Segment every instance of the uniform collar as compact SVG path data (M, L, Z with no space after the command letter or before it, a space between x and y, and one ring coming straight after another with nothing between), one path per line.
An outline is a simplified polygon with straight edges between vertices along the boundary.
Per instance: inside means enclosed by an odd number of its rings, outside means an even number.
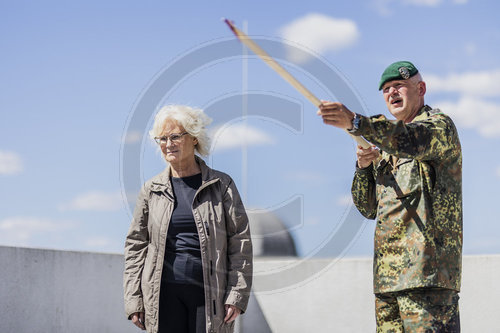
M410 123L423 120L429 117L429 111L433 109L429 106L428 105L424 105L419 111L412 121Z
M429 105L424 105L419 111L412 121L409 123L411 123L424 120L429 117L429 113L432 109ZM384 167L387 163L391 163L392 165L391 158L392 155L384 151L382 151L382 155L380 159L377 164L379 168ZM399 158L397 162L395 167L409 159L401 158Z

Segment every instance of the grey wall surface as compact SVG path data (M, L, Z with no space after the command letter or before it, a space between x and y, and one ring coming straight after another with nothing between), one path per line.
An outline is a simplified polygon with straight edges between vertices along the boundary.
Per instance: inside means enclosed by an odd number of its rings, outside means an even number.
M0 247L0 333L114 332L119 333L142 332L125 319L122 297L123 256L118 254L104 254L4 247ZM372 287L371 259L317 259L307 261L302 269L311 272L308 279L294 285L287 282L294 281L293 272L282 268L294 263L299 259L273 258L256 258L255 265L256 272L254 294L247 312L237 326L240 333L269 332L373 332L375 328ZM500 325L500 284L498 280L500 273L500 255L465 257L463 264L463 278L460 307L463 332L494 332ZM279 276L280 283L286 287L279 290L268 290L259 275L277 269L283 269ZM319 273L313 273L329 261L333 264Z
M62 332L66 333L93 332L138 332L125 317L122 296L123 255L117 255L5 247L0 247L0 333L51 333Z
M308 260L301 269L311 274L304 275L305 279L297 282L295 271L286 269L296 260L277 259L260 260L255 266L256 274L254 286L254 292L261 309L272 332L375 332L372 284L371 259L346 259L335 261L328 259L320 259ZM281 290L272 291L260 282L258 273L272 271L272 267L283 267L282 272L279 276L279 281L285 288Z
M359 259L348 258L337 261L330 259L308 260L302 269L311 272L308 280L294 285L289 281L295 281L295 271L283 269L279 279L281 284L288 287L271 293L266 286L259 283L260 279L256 276L254 286L254 293L268 326L274 332L375 332L374 297L372 291L372 260L367 258ZM460 295L460 311L462 332L500 332L500 255L488 256L464 256L463 261L462 288ZM285 267L298 260L276 259L257 260L255 267L256 273L269 271L274 267ZM331 261L330 267L318 273L316 267L323 267L324 261Z

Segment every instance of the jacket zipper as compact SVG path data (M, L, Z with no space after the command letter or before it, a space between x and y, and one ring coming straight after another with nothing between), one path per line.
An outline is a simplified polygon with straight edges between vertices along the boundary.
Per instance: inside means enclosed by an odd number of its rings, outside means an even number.
M218 181L218 179L214 179L204 184L202 184L195 194L194 198L193 199L192 208L198 194L205 188L214 183ZM212 295L210 282L204 284L209 287L208 288L208 294L210 298L212 301L213 311L213 315L216 316L216 304L215 299L212 298ZM209 243L209 239L208 239L210 235L208 222L206 221L201 221L203 227L204 225L206 233L207 239L207 244ZM210 260L210 275L211 277L213 273L212 264L212 260ZM193 215L196 222L196 215L193 209ZM207 248L207 257L209 257L208 250L208 245ZM202 260L203 262L203 258L202 256Z
M209 227L208 222L204 221L204 223L206 231L207 236L210 236Z

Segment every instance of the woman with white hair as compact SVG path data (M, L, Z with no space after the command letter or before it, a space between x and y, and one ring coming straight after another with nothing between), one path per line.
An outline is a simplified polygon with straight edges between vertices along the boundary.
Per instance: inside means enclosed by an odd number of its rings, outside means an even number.
M202 110L184 106L166 106L160 110L156 116L150 135L157 143L168 164L164 171L146 182L139 195L130 228L126 238L125 249L124 292L126 314L136 326L151 333L175 332L233 332L235 318L246 309L252 280L252 249L247 215L233 180L227 174L209 168L201 158L194 154L207 155L209 151L209 141L206 129L211 120Z

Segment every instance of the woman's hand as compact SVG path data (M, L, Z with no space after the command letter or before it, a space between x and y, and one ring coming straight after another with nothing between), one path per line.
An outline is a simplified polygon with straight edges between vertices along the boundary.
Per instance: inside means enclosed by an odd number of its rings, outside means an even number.
M144 330L146 329L144 323L144 312L137 312L132 314L131 319L134 324L141 329Z
M225 315L226 313L224 320L225 323L229 323L235 320L241 312L241 310L235 306L226 304L225 307Z

